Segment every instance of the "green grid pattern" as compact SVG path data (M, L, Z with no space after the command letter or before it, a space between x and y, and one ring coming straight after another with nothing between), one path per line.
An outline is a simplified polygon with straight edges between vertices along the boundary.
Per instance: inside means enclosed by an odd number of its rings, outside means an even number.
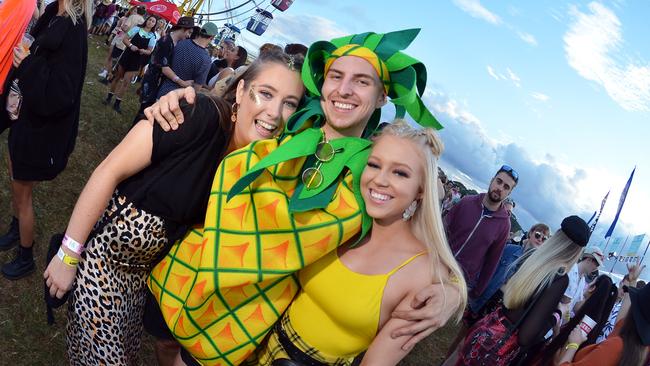
M352 193L351 174L347 175L337 192L326 208L318 210L322 221L312 217L308 225L297 223L294 215L289 215L287 225L277 229L259 229L265 217L259 217L257 207L263 207L279 198L278 209L288 209L290 197L285 189L293 190L300 179L300 164L283 167L284 162L266 170L258 180L232 198L230 207L225 200L230 188L237 180L230 181L226 175L240 163L240 174L254 166L265 155L260 153L266 147L270 153L277 146L268 146L273 141L264 141L253 144L226 157L219 166L213 185L209 210L214 210L213 221L208 210L204 228L197 228L187 234L186 238L176 243L165 259L151 274L149 284L162 307L169 304L181 306L170 316L163 311L166 321L179 341L197 360L206 365L237 365L243 357L255 348L286 309L289 302L284 303L285 292L293 298L299 287L297 278L292 274L326 254L327 250L312 258L306 258L303 234L311 242L318 242L317 238L308 235L331 236L337 245L359 232L362 215ZM225 266L219 263L224 245L224 235L235 236L234 240L249 243L248 250L254 251L257 268L243 268L239 266ZM274 248L285 241L289 242L287 253L293 248L295 252L285 258L291 262L286 269L264 267L265 245ZM245 217L253 217L254 230L239 230L229 226L222 213L227 209L241 204L241 199L247 204ZM219 339L210 337L211 330L219 330L219 334L225 332L226 323L237 344L229 345ZM184 250L191 242L198 243L212 236L214 241L198 248L189 262L182 258L189 250ZM192 291L199 282L209 278L213 282L204 284L210 290L197 300L191 299ZM335 213L336 205L344 195L351 210L344 215ZM259 309L266 326L250 326L247 322ZM186 284L177 289L172 274L191 276ZM189 321L184 323L186 328L191 325L192 329L183 336L177 326L181 317ZM244 295L244 299L237 299L227 291L240 287ZM191 349L198 339L205 354L199 355ZM276 243L264 242L268 235L284 236ZM206 321L202 319L212 308L215 316ZM202 260L212 253L214 258L208 264ZM237 285L223 284L224 279L228 281L239 281ZM331 250L333 241L329 239L326 247Z

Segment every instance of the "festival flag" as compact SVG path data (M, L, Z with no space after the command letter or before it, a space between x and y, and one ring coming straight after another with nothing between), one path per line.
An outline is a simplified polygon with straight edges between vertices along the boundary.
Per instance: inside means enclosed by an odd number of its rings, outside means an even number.
M623 206L629 189L633 178L636 167L635 167L632 172L621 194L618 207L617 212L613 221L605 236L605 238L607 238L611 236L613 232L617 222Z
M601 202L601 206L597 214L594 211L594 214L590 220L589 220L588 224L589 224L595 216L595 219L593 222L590 226L590 232L593 232L595 228L603 210L609 195L610 191L608 191Z
M626 255L629 256L636 256L638 252L645 237L645 234L641 234L633 237L628 248Z

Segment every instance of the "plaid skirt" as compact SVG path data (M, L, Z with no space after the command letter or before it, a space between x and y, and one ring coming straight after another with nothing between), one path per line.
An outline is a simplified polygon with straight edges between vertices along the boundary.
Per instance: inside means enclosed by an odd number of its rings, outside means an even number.
M299 362L303 365L308 366L320 366L324 365L343 366L352 366L355 358L345 358L335 357L324 354L317 349L311 346L302 339L292 326L287 311L279 322L276 323L271 333L267 336L265 340L257 349L242 365L252 366L254 365L267 366L271 366L274 360L281 359L290 359Z

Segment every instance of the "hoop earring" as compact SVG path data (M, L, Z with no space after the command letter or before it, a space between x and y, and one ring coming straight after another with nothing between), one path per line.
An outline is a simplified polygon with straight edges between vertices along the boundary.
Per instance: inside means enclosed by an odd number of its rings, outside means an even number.
M236 123L237 119L237 115L239 106L239 104L235 102L235 103L232 104L231 109L231 119L232 123Z
M415 213L417 209L418 205L418 204L416 200L414 200L404 211L402 216L403 220L404 221L408 221Z

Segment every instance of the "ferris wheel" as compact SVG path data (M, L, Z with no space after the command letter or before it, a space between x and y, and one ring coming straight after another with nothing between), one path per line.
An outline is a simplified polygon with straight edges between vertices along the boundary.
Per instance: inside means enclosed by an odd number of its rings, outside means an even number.
M181 0L178 7L181 14L187 16L193 16L199 25L209 21L217 23L222 29L220 33L215 39L215 43L220 43L226 40L231 40L244 39L243 29L254 35L259 36L265 32L273 20L273 13L276 11L286 11L292 4L295 0L185 0Z

